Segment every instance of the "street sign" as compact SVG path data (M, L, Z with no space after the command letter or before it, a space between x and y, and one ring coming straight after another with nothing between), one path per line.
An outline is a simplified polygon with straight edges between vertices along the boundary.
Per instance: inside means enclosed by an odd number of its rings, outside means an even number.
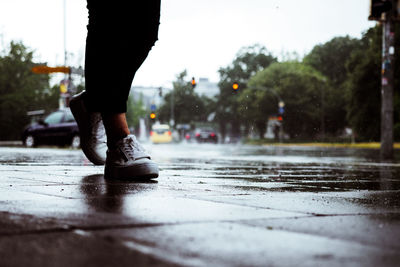
M55 67L51 67L43 65L39 65L41 66L36 66L32 68L32 72L39 74L59 73L70 73L70 68L68 67L63 66Z
M155 104L151 104L150 109L151 111L155 111L156 109L156 105Z
M279 114L283 114L284 112L284 107L280 107L279 110Z
M31 69L33 73L40 74L58 73L75 74L83 76L84 76L84 71L82 67L77 68L73 67L60 66L58 67L51 67L43 65L38 65L40 66L36 66Z

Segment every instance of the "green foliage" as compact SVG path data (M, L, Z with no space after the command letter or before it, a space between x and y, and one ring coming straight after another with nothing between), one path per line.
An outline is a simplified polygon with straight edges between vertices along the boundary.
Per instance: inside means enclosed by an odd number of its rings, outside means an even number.
M380 111L381 103L380 90L381 52L382 48L381 45L382 31L381 27L376 27L368 30L363 36L361 40L361 47L353 52L347 66L347 70L349 74L347 82L348 104L348 110L347 117L355 133L358 140L369 141L378 141L380 137Z
M255 94L259 95L253 99L255 104L254 108L248 109L253 113L245 116L256 118L266 124L269 115L276 114L278 109L278 98L274 95L278 95L285 102L285 109L283 125L285 132L289 134L291 138L312 137L320 132L321 118L321 90L324 90L325 77L310 66L297 62L286 62L282 63L275 63L252 77L249 82L249 88L267 88L270 90L254 93L252 92L248 95ZM253 90L248 88L245 92L247 94L248 90ZM271 94L272 90L276 94Z
M347 101L345 97L345 83L348 78L348 72L346 68L347 63L353 52L361 47L361 41L356 39L346 36L344 37L336 37L329 41L323 44L315 46L312 50L303 60L304 63L313 67L327 77L323 99L324 107L323 106L325 127L326 132L330 134L339 134L348 124L346 116L347 112Z
M131 95L128 99L126 116L128 124L131 127L138 128L139 126L139 122L140 118L144 118L147 114L147 111L143 101L143 95L139 95L141 96L137 99L134 99Z
M29 119L26 115L27 111L41 109L50 109L58 106L58 99L54 104L54 88L49 88L49 75L39 75L32 73L31 69L35 64L33 61L33 52L31 51L21 43L11 42L8 50L4 54L0 56L0 129L0 140L19 139L25 125L29 123Z
M256 126L260 138L262 138L266 130L266 125L268 121L268 117L271 115L276 115L278 111L278 100L275 94L272 93L271 90L265 91L250 89L244 89L238 98L239 106L238 110L242 118L246 121L249 126ZM253 82L255 86L259 87L263 86L262 82L256 81L258 82ZM254 77L250 82L257 78Z
M164 97L164 102L157 112L159 120L163 122L169 122L171 115L171 103L173 100L173 105L174 119L176 124L185 123L192 123L201 121L205 121L208 115L206 111L206 105L202 98L195 92L189 80L186 79L187 73L188 72L184 71L177 76L177 80L173 82L173 88L172 92L168 92Z
M315 46L309 54L305 56L303 62L311 66L327 77L334 87L339 87L345 82L347 78L347 74L346 63L348 59L355 49L359 49L362 45L358 39L351 38L348 36L343 37L336 37L329 41L323 44Z
M250 78L258 72L269 66L272 63L278 60L270 54L265 47L258 45L247 47L245 47L240 50L231 64L224 68L219 68L220 80L218 84L220 91L217 103L216 117L220 124L220 128L224 137L226 130L226 124L229 123L232 125L232 131L234 135L238 135L241 122L242 123L247 124L247 117L241 116L241 112L239 111L240 101L238 95L242 93L241 90L247 87L247 83ZM237 93L232 92L232 85L235 81L239 84L239 89Z

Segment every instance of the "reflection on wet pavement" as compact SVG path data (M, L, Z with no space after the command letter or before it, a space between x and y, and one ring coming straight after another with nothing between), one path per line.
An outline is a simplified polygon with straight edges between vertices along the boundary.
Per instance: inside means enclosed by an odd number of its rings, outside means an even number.
M160 164L160 176L157 180L132 182L104 180L103 167L90 164L79 150L44 148L35 149L9 148L0 148L0 199L3 229L0 235L9 236L28 234L55 233L84 236L84 242L91 243L95 240L111 240L118 245L169 264L196 265L269 265L289 265L300 262L305 266L317 264L375 266L382 262L389 266L400 260L398 237L400 233L400 164L396 162L380 162L375 150L292 147L275 147L212 145L154 145L146 144L147 148L155 161ZM293 256L282 262L288 250Z
M82 179L81 184L80 191L84 197L86 203L96 211L102 212L119 213L123 213L123 199L125 195L129 194L133 194L136 192L141 192L149 190L154 189L154 186L150 187L144 186L146 184L151 185L155 185L159 182L153 180L147 181L143 181L140 183L126 183L116 182L105 180L103 175L98 174L86 176Z

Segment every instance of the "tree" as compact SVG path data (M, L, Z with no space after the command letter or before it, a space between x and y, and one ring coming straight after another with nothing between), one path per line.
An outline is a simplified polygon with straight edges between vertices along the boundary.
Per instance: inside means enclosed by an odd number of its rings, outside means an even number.
M173 107L174 117L175 123L187 124L196 122L201 121L206 121L207 116L205 104L195 91L190 81L186 80L187 73L186 70L177 75L177 80L173 82L173 88L172 92L165 94L164 98L164 102L157 112L159 117L160 121L167 122L171 119L171 102L173 102Z
M266 130L266 126L270 115L276 115L278 111L278 102L279 100L272 91L274 90L267 90L269 88L265 88L266 90L260 90L246 88L239 97L239 102L240 102L238 110L242 118L247 121L248 125L251 127L256 127L260 139L264 137L264 134ZM257 82L253 85L258 85ZM252 81L252 79L249 80Z
M272 114L276 114L278 107L276 94L285 102L285 112L283 118L283 123L284 131L289 134L291 138L309 138L315 136L320 133L321 127L321 89L324 85L324 76L308 65L298 62L286 62L282 63L274 63L270 66L252 77L248 84L250 88L245 90L246 94L252 88L267 88L274 91L273 95L267 90L257 93L258 95L254 100L255 108L249 110L255 112L250 115L258 121L266 124L268 120L268 116Z
M348 79L346 83L348 102L348 112L347 117L355 133L358 140L367 141L373 140L377 142L380 138L381 86L381 71L382 59L381 55L382 47L382 27L378 25L365 32L360 40L361 44L360 48L353 52L347 65L347 69L349 73ZM394 69L394 125L394 136L395 140L400 140L400 93L398 89L400 85L400 60L396 52L394 64L388 66ZM394 51L400 51L400 25L395 24L395 44Z
M4 140L19 139L24 126L30 121L27 115L27 111L33 110L53 107L53 103L47 102L48 100L53 99L54 92L49 85L49 75L37 75L32 73L31 69L35 64L33 61L33 52L31 51L21 43L11 42L8 50L4 54L0 56L0 129L0 140ZM54 103L54 107L58 105L58 100Z
M127 106L127 111L126 116L128 125L135 128L136 130L139 126L139 122L140 118L144 118L147 114L147 111L145 106L143 102L143 96L142 93L138 99L136 99L132 96L131 95L128 99Z
M327 77L334 87L338 87L346 81L348 73L346 67L346 63L353 51L361 47L361 43L359 39L351 38L348 36L343 37L336 37L325 43L320 45L316 45L309 54L305 56L303 62L311 66Z
M363 36L361 40L361 47L353 52L347 66L349 74L347 82L348 104L348 112L347 117L352 127L356 134L358 140L373 140L378 141L380 137L380 109L381 105L380 88L381 54L381 41L382 31L381 27L376 27L368 30Z
M324 87L325 91L323 96L324 108L324 119L326 131L331 134L337 134L342 131L344 127L348 125L346 117L347 111L346 109L347 103L345 95L345 83L348 77L348 72L346 66L348 60L353 52L361 47L361 43L360 40L346 36L344 37L336 37L329 41L323 44L315 46L309 54L304 57L303 62L311 66L327 77L326 83Z
M272 63L277 61L277 59L269 53L265 47L258 45L251 46L240 49L232 63L226 67L219 69L220 79L218 85L220 89L220 93L218 98L216 116L218 121L219 121L221 133L224 138L227 130L226 127L229 122L231 125L233 135L240 135L240 125L243 124L249 126L245 118L241 117L241 113L239 110L240 103L237 96L247 85L249 79L258 72L269 66ZM239 86L239 90L236 94L232 92L232 83L237 82Z

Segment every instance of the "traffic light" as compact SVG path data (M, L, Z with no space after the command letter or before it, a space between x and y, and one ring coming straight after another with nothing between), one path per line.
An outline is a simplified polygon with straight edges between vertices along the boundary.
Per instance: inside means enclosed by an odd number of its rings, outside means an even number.
M150 113L150 118L153 120L155 120L156 116L157 115L153 112Z
M158 88L159 92L159 97L162 97L163 93L162 95L162 87L160 87Z
M195 88L196 86L196 82L194 77L193 76L191 82L192 88Z
M394 2L397 2L397 0L396 1L390 0L371 0L370 7L370 14L368 18L370 20L378 20L378 21L382 19L382 14L390 11L393 7Z
M235 91L237 91L239 88L239 84L236 82L235 81L232 85L232 89Z
M236 82L235 81L232 85L232 94L236 94L239 90L239 84Z

